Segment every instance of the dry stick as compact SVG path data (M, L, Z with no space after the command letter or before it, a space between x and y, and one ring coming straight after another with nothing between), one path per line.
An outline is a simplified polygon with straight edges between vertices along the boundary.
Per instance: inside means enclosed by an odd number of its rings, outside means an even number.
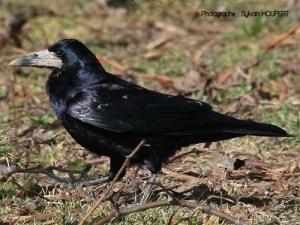
M20 216L14 216L10 218L11 220L17 222L14 224L20 224L19 222L22 221L24 221L24 223L21 223L24 224L27 220L27 222L32 221L38 222L49 221L52 217L56 216L60 216L63 214L59 211L54 211L56 212L43 213L30 215Z
M197 184L202 183L208 178L201 178L192 176L177 172L172 171L166 168L162 168L161 171L163 173L173 177L177 179L182 180L188 182L192 184Z
M257 57L248 63L246 65L243 69L246 71L253 67L253 66L257 66L261 61L262 58L278 45L283 41L287 39L289 37L297 33L297 32L300 28L300 24L298 24L298 25L281 34L275 41L266 48L263 51L259 57Z
M169 160L168 159L168 163L170 163L180 158L188 155L194 153L200 153L207 152L203 150L193 149L192 150L178 154L173 157Z
M126 158L122 166L114 178L109 187L102 196L102 197L95 202L93 206L87 213L84 217L79 223L78 225L83 225L83 224L91 215L96 209L99 205L107 196L112 189L114 185L127 166L130 160L140 149L144 144L145 143L145 139L143 139L136 147Z
M40 165L34 167L22 169L18 168L14 168L5 175L8 177L16 173L32 173L36 174L39 173L44 174L51 178L63 183L67 183L69 182L65 179L54 175L53 171L55 170L61 172L70 173L68 174L74 173L71 175L74 175L76 173L81 173L81 171L72 171L65 169L61 167L50 166L48 167L43 167Z
M281 34L279 38L277 38L274 42L264 49L260 55L251 60L243 67L241 68L245 71L247 71L253 67L254 67L261 63L262 60L264 56L266 56L268 53L282 42L288 38L292 36L297 33L298 30L300 30L300 24L298 24L298 25ZM216 79L217 84L221 85L222 84L224 83L227 78L231 75L233 71L236 67L236 65L234 65L217 74Z
M153 208L164 206L178 206L192 208L196 209L198 208L202 210L202 212L207 214L216 216L236 225L247 225L247 223L239 219L223 213L209 206L205 205L203 206L198 203L185 200L170 200L172 201L165 200L161 200L163 201L158 201L146 203L141 205L134 206L130 208L123 208L113 212L107 216L100 218L99 217L95 219L92 225L102 225L114 219L122 217L122 216L141 211Z

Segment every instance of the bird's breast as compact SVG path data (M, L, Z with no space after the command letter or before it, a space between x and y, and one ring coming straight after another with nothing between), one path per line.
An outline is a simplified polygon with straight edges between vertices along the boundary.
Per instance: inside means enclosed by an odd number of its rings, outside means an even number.
M70 95L72 91L72 87L69 86L67 82L60 77L59 76L55 76L55 74L51 74L46 86L48 95L49 95L49 98L51 105L59 120L62 120L62 118L65 112L67 104L67 100Z

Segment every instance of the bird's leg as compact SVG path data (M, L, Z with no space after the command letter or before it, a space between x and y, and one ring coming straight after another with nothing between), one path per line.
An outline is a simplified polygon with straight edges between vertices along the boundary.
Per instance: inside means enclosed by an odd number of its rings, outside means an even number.
M60 182L60 186L64 187L75 188L79 188L96 185L100 185L105 183L109 181L109 176L104 176L96 178L90 179L86 177L87 173L90 168L90 166L86 167L81 173L79 178L76 178L72 172L68 172L70 179L67 180L65 179Z
M117 174L121 168L125 160L125 158L120 156L115 155L110 157L110 169L108 177L109 177L109 181L112 181ZM118 179L121 179L125 174L125 170L124 170L121 175L120 175Z
M142 199L141 197L140 203L144 203L147 202L147 201L149 198L151 194L155 180L156 180L157 174L155 173L153 173L148 180L144 191L143 194Z
M100 185L108 182L113 180L116 175L124 162L125 158L123 157L117 156L115 155L110 157L110 170L108 176L101 177L96 179L87 180L81 179L73 181L67 182L61 182L62 184L70 187L83 187L96 185ZM124 171L119 178L119 179L123 177L125 173L125 171Z

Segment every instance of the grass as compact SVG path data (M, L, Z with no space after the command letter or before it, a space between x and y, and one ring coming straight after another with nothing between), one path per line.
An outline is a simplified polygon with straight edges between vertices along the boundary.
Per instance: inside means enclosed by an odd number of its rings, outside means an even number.
M27 68L23 69L13 69L7 66L8 61L23 53L42 49L59 39L68 37L79 39L88 45L97 55L106 57L117 62L126 68L143 74L156 75L165 75L174 81L181 90L193 90L186 96L206 101L212 104L216 110L244 118L249 118L279 125L296 136L286 139L247 137L225 141L206 148L202 144L183 149L180 153L194 149L201 150L201 154L193 153L168 164L166 168L176 172L204 179L203 183L216 192L223 190L236 199L252 196L262 199L269 199L268 204L258 207L240 202L235 205L210 203L220 211L246 219L251 224L297 224L299 220L299 165L296 164L300 147L299 81L300 40L299 35L292 36L267 54L258 66L252 68L247 72L235 70L224 84L205 86L210 79L215 80L217 75L231 66L241 66L261 53L280 33L288 30L297 24L296 6L289 6L289 1L276 1L268 4L244 0L223 2L215 1L172 1L168 0L150 1L140 1L131 8L116 8L94 1L69 0L55 6L52 1L25 1L6 0L1 2L0 13L1 19L0 34L7 33L4 20L19 11L29 16L35 8L39 13L28 20L20 34L23 47L17 48L12 41L5 42L1 48L0 63L0 166L13 165L21 167L60 165L73 170L85 169L86 159L91 156L75 142L58 123L56 117L50 107L45 90L48 70ZM85 214L102 192L98 187L92 187L73 189L51 187L55 182L46 176L37 174L17 174L9 179L1 179L0 188L0 220L13 222L19 218L19 224L76 224ZM214 216L206 215L197 211L172 207L164 207L133 214L111 224L198 224L211 225L225 222ZM226 177L222 179L214 178L216 174L225 173L237 158L244 159L253 159L274 165L296 166L288 178L284 177L275 181L263 181L247 177L233 180ZM221 10L238 10L244 8L251 10L260 10L285 9L289 7L290 12L288 17L217 18L201 17L199 13L201 9ZM176 191L186 190L196 185L164 174L159 176L159 181L167 187L180 184ZM166 92L173 92L154 80L146 80L141 76L135 76L135 82L148 88ZM109 164L105 161L101 164L93 164L88 172L91 177L107 173ZM107 215L112 209L112 204L105 202L94 212L93 217ZM48 219L35 220L24 217L37 214L50 215ZM140 171L135 179L141 183L146 175L147 171ZM198 75L197 81L190 81L187 75L193 71ZM130 172L117 187L130 183ZM111 65L103 64L111 72L121 72ZM124 190L124 198L135 194L128 188ZM168 40L155 46L156 42L167 36ZM131 202L125 202L119 207L129 207ZM154 197L163 199L167 196L162 193ZM28 194L32 188L39 193Z

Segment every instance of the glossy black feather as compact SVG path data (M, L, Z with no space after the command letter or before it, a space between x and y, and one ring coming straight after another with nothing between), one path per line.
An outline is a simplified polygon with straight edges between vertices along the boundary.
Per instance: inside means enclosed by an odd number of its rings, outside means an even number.
M85 148L100 155L105 155L111 158L111 177L117 172L125 158L144 137L147 142L134 158L133 162L144 164L153 172L159 171L163 163L180 148L194 143L217 141L247 135L270 136L289 136L284 130L273 125L258 123L253 121L241 120L214 112L209 104L179 96L168 95L148 90L142 87L129 83L106 72L93 54L79 41L67 39L59 42L49 47L49 51L55 52L62 58L64 65L61 69L53 71L47 83L47 88L53 108L63 125L74 139Z

